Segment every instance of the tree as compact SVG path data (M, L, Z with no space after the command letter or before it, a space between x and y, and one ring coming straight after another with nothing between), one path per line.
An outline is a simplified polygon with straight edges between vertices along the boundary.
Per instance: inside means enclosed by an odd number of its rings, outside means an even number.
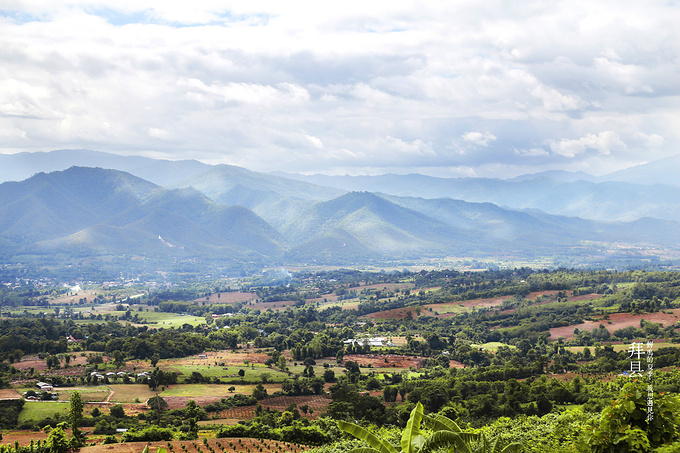
M116 418L123 418L126 416L125 413L124 408L122 405L118 404L113 406L112 406L110 410L110 415Z
M238 370L238 375L243 379L245 375L245 370L241 369Z
M402 433L399 449L386 440L378 437L367 429L349 422L339 421L337 426L342 430L368 443L371 448L360 448L354 449L349 453L430 453L444 449L449 452L484 453L513 453L521 451L521 445L515 443L504 446L496 439L490 440L483 434L462 431L460 427L452 420L440 415L430 416L424 415L422 403L418 402L412 411L405 428ZM420 429L423 421L435 432L428 436Z
M282 354L278 359L277 364L278 368L282 371L287 371L287 366L285 357Z
M146 404L153 410L162 410L167 408L168 404L162 397L158 396L150 397Z
M334 371L330 369L326 369L324 372L323 377L324 381L329 383L334 382L335 382L336 378L335 377L335 373Z
M253 389L252 396L256 398L258 401L267 398L267 391L262 384L257 384L257 386Z
M49 453L62 453L66 452L69 448L69 443L64 427L64 423L60 423L57 427L51 430L45 443L46 447L46 451Z
M652 392L653 402L653 417L652 421L647 421L648 387L645 383L635 380L624 385L620 392L619 399L612 402L610 406L603 409L599 422L596 426L591 427L591 433L586 436L586 441L594 453L626 452L647 452L666 443L677 441L680 433L680 397L662 392Z
M123 366L125 362L124 357L120 350L117 350L113 352L113 358L114 366L118 367L119 368Z
M78 446L81 444L84 437L83 433L79 428L83 418L83 409L84 405L79 392L76 391L72 393L70 400L70 405L68 415L69 420L72 430L72 435Z

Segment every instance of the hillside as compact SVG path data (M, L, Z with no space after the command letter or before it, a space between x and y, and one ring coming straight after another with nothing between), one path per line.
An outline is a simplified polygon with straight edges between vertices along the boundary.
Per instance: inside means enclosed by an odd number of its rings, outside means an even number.
M0 181L22 180L36 173L63 170L73 165L114 169L124 171L169 189L194 187L219 204L245 206L278 228L317 201L326 201L347 192L364 191L399 196L431 199L450 198L472 202L488 202L514 210L540 210L550 214L604 221L632 221L648 217L680 222L680 187L676 176L680 165L679 156L645 164L597 177L581 172L553 171L518 176L507 180L483 178L440 178L416 174L405 175L351 176L304 175L280 173L265 174L230 165L209 165L193 160L173 161L132 156L123 156L87 150L59 150L45 153L23 153L0 156Z
M316 254L327 255L338 255L344 258L357 253L368 256L383 257L411 257L425 254L440 255L448 251L479 248L479 244L472 235L427 216L392 203L374 194L353 192L328 201L316 204L282 227L282 233L298 246L290 253L299 259L310 258Z
M265 181L262 175L226 166L212 168L196 187L166 189L125 172L98 168L74 167L63 171L38 174L22 182L8 182L0 185L0 252L5 259L37 259L58 262L65 258L148 257L165 260L201 260L205 266L212 262L250 263L254 261L276 265L287 263L320 263L334 265L379 260L386 261L469 256L483 258L503 256L524 259L561 256L568 260L609 260L618 256L647 258L648 251L675 250L680 242L680 226L678 222L647 217L630 222L600 222L580 218L554 215L535 210L512 210L489 203L474 203L448 198L431 199L385 195L367 192L351 192L332 197L331 191L321 192L316 200L305 194L314 188L307 183L293 184L274 178ZM210 199L199 188L210 193L222 203Z
M44 253L84 256L114 254L177 256L185 257L218 255L242 259L250 253L274 255L281 251L282 240L279 234L263 220L245 208L218 205L194 189L167 190L124 172L94 168L73 167L65 171L41 174L19 183L7 183L0 185L0 234L5 238L20 238L12 252L21 254Z
M349 191L370 191L405 197L414 197L430 199L450 198L472 202L488 202L512 209L534 209L553 214L605 221L619 220L630 221L645 217L680 221L680 187L658 184L651 185L616 181L595 182L571 179L560 174L553 177L549 175L536 175L508 180L481 178L440 178L417 174L403 175L388 174L376 176L361 176L287 175L288 177Z

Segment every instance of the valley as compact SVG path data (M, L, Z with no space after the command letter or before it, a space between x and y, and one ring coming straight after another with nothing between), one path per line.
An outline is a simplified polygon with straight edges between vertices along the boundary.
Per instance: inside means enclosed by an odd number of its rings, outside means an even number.
M630 377L632 344L650 345L655 400L676 405L680 352L680 278L676 272L544 270L516 269L490 271L423 270L416 272L372 272L344 269L325 271L303 270L229 279L197 280L164 288L125 283L80 281L58 286L25 282L1 286L0 371L3 441L30 448L30 441L52 446L62 424L69 428L75 395L82 400L82 451L106 446L114 451L138 451L147 443L154 449L238 451L251 443L259 451L316 449L319 453L353 444L338 428L338 420L355 420L397 435L419 403L426 413L448 416L466 430L492 437L511 425L502 437L504 442L532 442L524 451L569 451L581 441L592 446L601 441L588 437L586 425L601 430L600 416L635 377ZM556 423L569 431L569 443L554 434L534 438L543 426ZM655 413L673 423L675 415L660 407ZM52 390L36 390L36 382L48 382ZM633 414L645 410L646 400L635 404ZM65 439L74 438L71 429L65 430Z

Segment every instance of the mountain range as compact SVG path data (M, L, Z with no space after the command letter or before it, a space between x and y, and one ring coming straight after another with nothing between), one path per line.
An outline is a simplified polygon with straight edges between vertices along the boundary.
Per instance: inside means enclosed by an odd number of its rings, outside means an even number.
M265 263L312 263L343 264L376 260L410 260L418 258L514 256L518 257L608 255L619 253L622 246L629 255L633 245L650 249L678 249L680 242L680 186L630 182L635 172L612 174L614 181L563 172L524 176L512 180L436 178L420 175L387 175L372 177L340 177L263 174L228 165L211 166L195 161L172 161L120 156L82 150L62 150L49 153L0 156L0 178L8 180L0 185L0 254L4 260L49 257L141 256L159 259L259 261ZM666 168L678 160L639 169L638 174L649 176L657 168ZM21 179L35 167L44 171ZM62 168L76 161L86 165Z

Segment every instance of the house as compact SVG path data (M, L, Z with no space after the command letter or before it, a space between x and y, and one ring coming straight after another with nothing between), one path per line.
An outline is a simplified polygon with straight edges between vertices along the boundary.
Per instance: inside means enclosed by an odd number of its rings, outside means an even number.
M198 358L201 359L206 359L208 358L207 354L199 354Z
M47 383L43 382L38 382L37 384L36 382L36 387L42 391L50 392L54 389L53 388L52 384Z
M348 345L348 344L363 346L380 347L384 346L385 338L383 337L369 337L371 338L353 339L344 340L343 343Z

